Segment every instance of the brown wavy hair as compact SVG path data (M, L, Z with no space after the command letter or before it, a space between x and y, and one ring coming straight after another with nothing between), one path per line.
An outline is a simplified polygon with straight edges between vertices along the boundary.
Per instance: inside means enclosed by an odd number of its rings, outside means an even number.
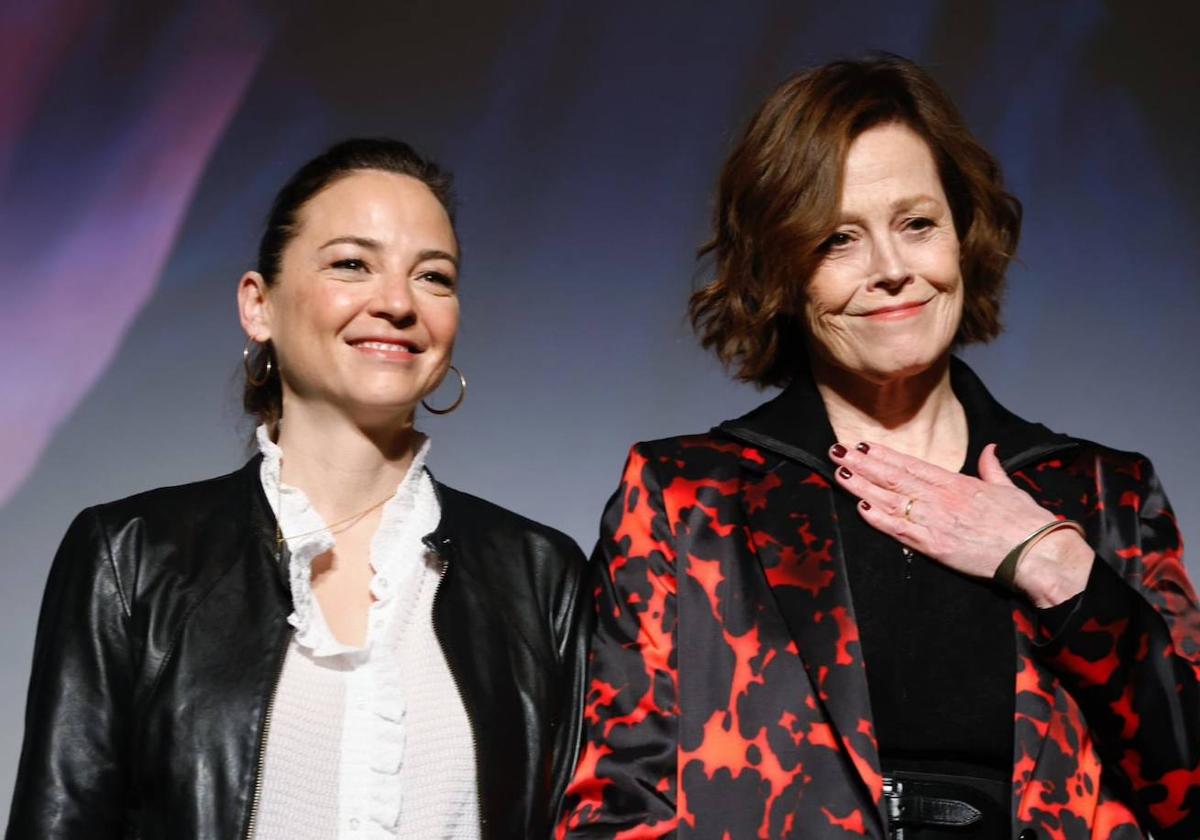
M1021 202L1004 190L998 162L970 133L953 102L925 71L910 61L892 54L877 54L862 60L835 61L792 77L779 86L761 106L720 171L712 237L698 253L713 260L713 278L691 295L688 314L704 348L711 348L738 379L762 386L783 386L808 362L802 314L804 289L823 256L821 246L836 229L847 150L855 138L872 127L892 122L905 124L924 139L933 153L959 236L965 307L954 345L991 341L1002 329L999 316L1007 266L1016 249L1021 225Z

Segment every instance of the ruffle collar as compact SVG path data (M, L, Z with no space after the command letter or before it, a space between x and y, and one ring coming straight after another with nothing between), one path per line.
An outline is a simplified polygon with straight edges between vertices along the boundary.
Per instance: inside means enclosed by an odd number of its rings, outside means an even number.
M424 555L422 537L436 527L438 519L437 498L424 463L431 444L429 438L421 434L421 443L395 493L385 504L370 549L371 562L374 572L369 589L375 598L369 618L367 644L361 648L339 642L330 630L314 597L311 582L311 569L314 559L335 547L336 542L321 516L302 489L280 482L282 451L272 439L264 423L256 431L256 439L261 453L260 478L265 495L274 512L289 550L288 574L293 605L288 621L295 629L295 641L316 657L366 652L385 629L380 617L396 612L385 607L396 597L410 592L423 569L417 559Z

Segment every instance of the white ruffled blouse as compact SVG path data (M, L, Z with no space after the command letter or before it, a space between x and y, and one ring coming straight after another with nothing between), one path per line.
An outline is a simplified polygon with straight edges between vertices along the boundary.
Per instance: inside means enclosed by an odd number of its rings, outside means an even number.
M339 642L329 628L310 585L313 559L335 547L335 538L301 489L280 483L281 452L263 426L256 433L263 459L259 478L288 545L290 586L294 610L288 620L294 629L274 698L261 775L261 794L255 822L255 840L327 840L331 838L446 838L478 840L479 822L473 743L467 714L433 632L432 604L442 571L441 559L421 542L439 523L440 513L431 478L423 466L430 442L425 439L394 496L385 504L370 549L372 601L365 644L360 648Z

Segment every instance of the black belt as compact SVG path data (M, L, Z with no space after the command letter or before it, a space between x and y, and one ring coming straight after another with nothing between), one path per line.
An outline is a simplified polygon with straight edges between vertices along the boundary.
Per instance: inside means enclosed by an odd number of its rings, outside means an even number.
M1009 786L996 780L908 771L895 771L883 776L883 803L888 822L889 837L893 840L921 840L925 838L1007 838L1010 817L1005 806L1010 794Z

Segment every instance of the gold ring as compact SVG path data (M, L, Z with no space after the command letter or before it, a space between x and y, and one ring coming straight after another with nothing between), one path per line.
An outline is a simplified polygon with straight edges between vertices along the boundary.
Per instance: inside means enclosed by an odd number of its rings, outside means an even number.
M911 497L907 502L905 506L903 516L906 521L911 521L910 515L913 507L916 501L916 497Z

